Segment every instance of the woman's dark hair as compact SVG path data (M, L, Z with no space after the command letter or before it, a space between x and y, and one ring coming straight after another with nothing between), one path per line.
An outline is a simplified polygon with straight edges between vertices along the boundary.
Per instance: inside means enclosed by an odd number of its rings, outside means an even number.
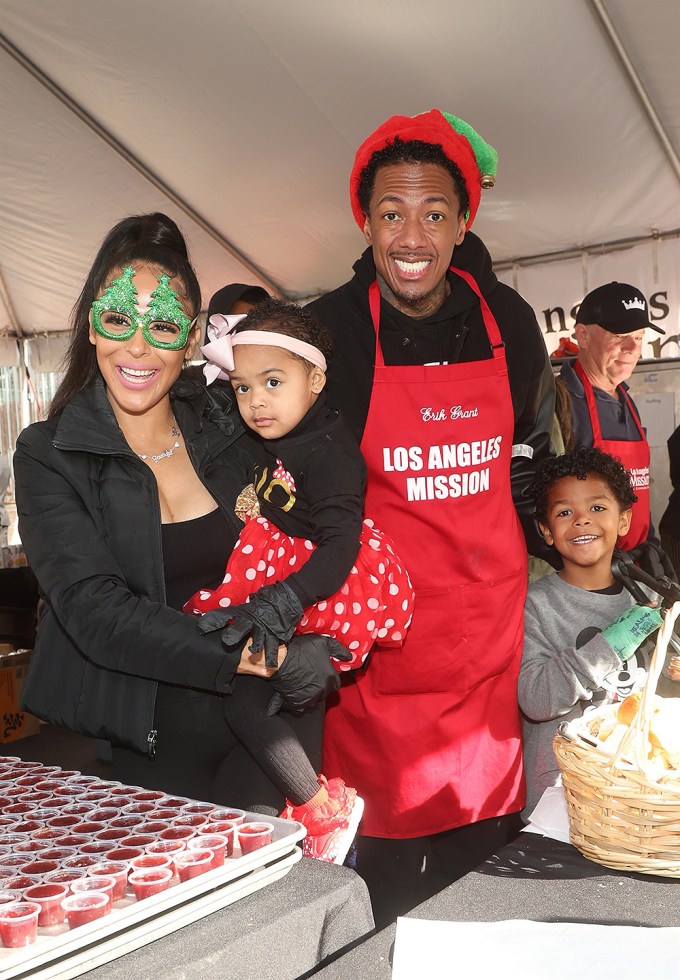
M357 189L357 197L364 214L368 215L370 202L378 170L384 167L398 164L429 163L436 164L450 173L459 199L460 213L465 215L469 209L469 195L462 173L457 165L447 157L441 145L428 143L419 140L403 141L397 136L390 144L373 154L361 174Z
M563 455L543 460L538 466L534 480L527 490L527 495L535 500L535 516L540 521L545 522L547 518L548 491L556 482L565 477L574 477L582 481L591 476L599 477L607 483L622 510L629 509L638 499L632 488L630 475L620 461L596 448L580 447Z
M234 334L247 330L270 331L303 341L319 349L329 363L332 356L332 341L329 333L307 309L294 304L288 304L276 299L269 299L257 305L235 329ZM304 358L290 354L309 364Z
M122 220L107 234L100 247L72 313L69 347L64 359L65 375L51 404L48 417L52 418L60 414L71 399L89 383L97 372L96 349L89 341L89 314L93 302L100 293L111 271L129 264L146 264L158 267L171 277L180 280L188 315L194 317L201 309L200 289L196 275L189 259L185 241L176 223L164 213L156 213L131 216Z

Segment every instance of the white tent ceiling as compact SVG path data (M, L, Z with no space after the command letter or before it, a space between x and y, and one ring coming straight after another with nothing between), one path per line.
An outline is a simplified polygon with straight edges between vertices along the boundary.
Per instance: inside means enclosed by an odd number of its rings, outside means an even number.
M444 107L470 121L500 152L498 183L485 194L476 227L497 262L680 229L680 2L673 0L313 0L0 0L0 334L63 330L98 243L110 226L127 214L159 209L173 216L186 233L206 298L227 281L269 282L290 296L307 296L344 282L364 243L348 209L347 184L354 151L366 135L390 114Z

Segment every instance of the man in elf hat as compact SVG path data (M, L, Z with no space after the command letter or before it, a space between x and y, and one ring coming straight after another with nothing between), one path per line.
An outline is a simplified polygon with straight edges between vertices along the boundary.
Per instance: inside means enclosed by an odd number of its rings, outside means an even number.
M435 109L414 117L396 116L386 121L358 149L350 180L351 209L368 245L348 283L311 304L314 313L334 335L334 357L329 375L330 403L340 408L359 439L369 470L365 511L393 535L416 587L416 613L402 649L375 646L369 670L344 684L338 704L328 709L325 748L328 764L359 788L367 801L355 866L368 882L379 927L469 870L509 840L524 794L516 684L521 653L527 553L524 528L533 553L545 555L523 493L539 460L549 454L555 388L545 346L532 309L514 290L496 280L486 247L470 230L484 188L494 184L497 153L464 121Z
M629 551L643 568L656 576L665 575L675 578L672 566L662 549L651 522L649 495L650 450L637 408L627 392L627 383L640 357L646 328L665 334L664 330L650 321L646 299L639 289L631 285L614 281L600 286L588 293L580 305L576 318L575 336L579 346L577 358L563 363L560 373L569 392L574 428L574 445L599 448L621 460L631 474L634 491L638 498L629 531L619 542L619 547Z

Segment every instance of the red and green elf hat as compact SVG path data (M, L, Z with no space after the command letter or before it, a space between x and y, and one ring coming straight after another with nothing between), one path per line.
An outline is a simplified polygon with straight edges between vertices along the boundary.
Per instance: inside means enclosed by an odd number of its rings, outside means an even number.
M350 201L355 220L363 231L365 215L359 203L357 191L361 175L374 153L383 149L398 137L405 142L416 140L441 145L444 153L460 170L466 185L470 202L465 225L470 228L479 206L482 188L493 187L495 183L498 154L467 122L449 113L433 109L413 117L403 116L393 116L385 122L367 138L357 151L350 178Z

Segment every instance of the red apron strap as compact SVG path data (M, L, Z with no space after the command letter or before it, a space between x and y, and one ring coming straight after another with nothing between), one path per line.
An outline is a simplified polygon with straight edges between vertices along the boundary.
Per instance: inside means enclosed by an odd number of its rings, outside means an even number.
M582 382L591 425L593 433L593 442L597 448L602 441L601 428L592 385L579 361L577 359L573 367L575 372Z

